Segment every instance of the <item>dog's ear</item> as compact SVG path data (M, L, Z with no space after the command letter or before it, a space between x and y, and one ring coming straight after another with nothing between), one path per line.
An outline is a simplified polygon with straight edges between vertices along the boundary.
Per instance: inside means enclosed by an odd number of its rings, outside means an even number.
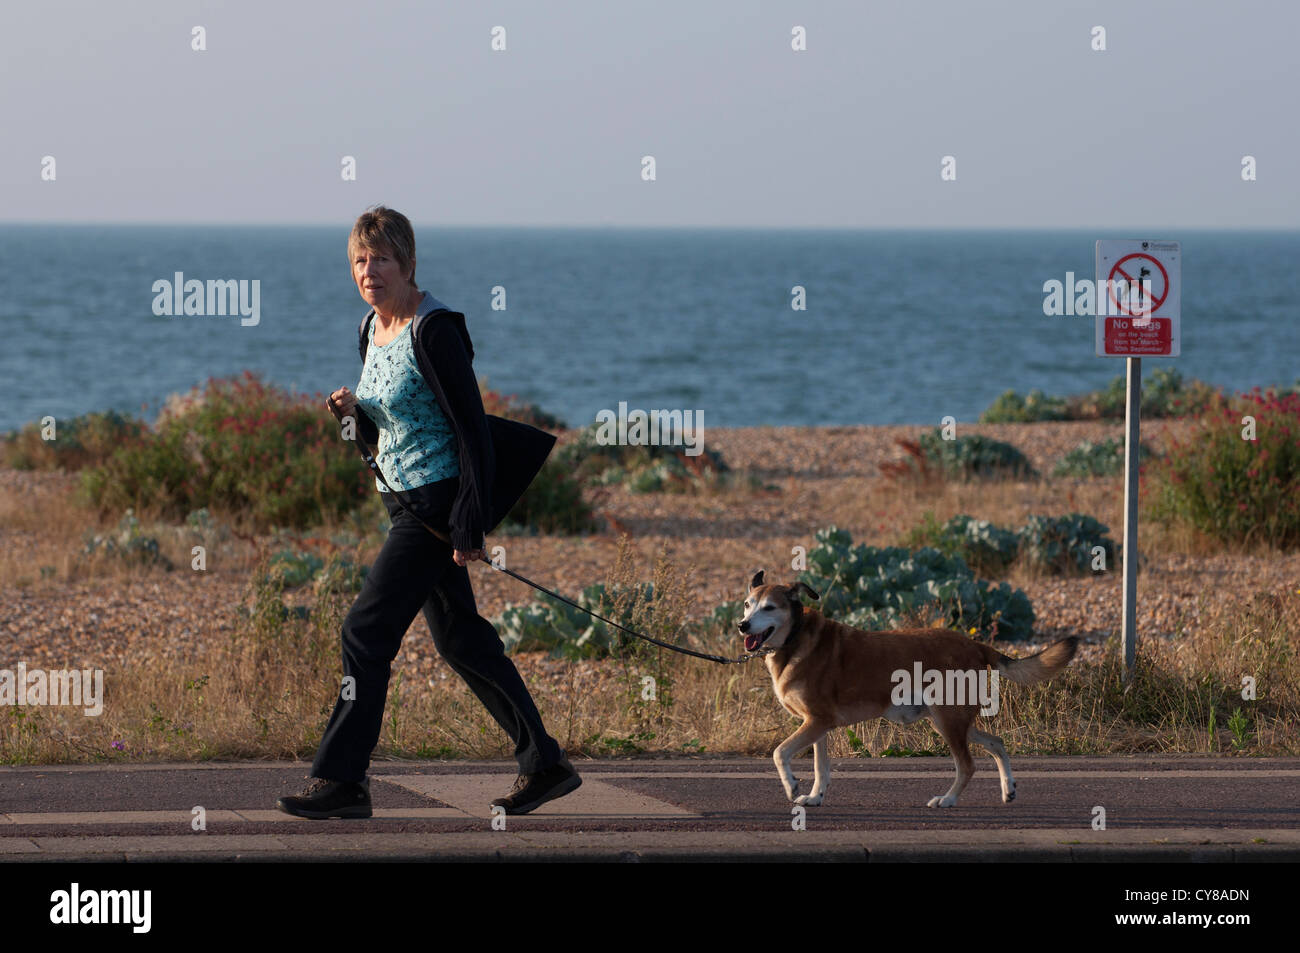
M791 597L797 599L802 593L813 600L819 601L819 594L806 584L801 581L789 587Z
M759 570L752 578L749 584L749 591L752 591L764 585L764 580L765 570Z

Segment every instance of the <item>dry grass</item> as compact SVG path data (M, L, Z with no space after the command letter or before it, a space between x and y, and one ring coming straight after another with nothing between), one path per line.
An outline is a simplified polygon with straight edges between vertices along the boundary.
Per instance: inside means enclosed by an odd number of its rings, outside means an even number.
M145 660L105 676L105 711L98 717L84 717L78 708L4 709L0 717L0 745L4 761L44 763L87 760L181 760L219 758L296 756L318 740L341 675L334 623L343 610L343 599L323 596L308 620L282 619L279 589L273 583L250 587L247 619L229 639L212 642L202 657L188 664L159 658Z
M235 758L311 758L331 709L341 676L336 633L350 599L322 594L306 619L282 615L279 587L266 581L248 590L248 615L236 632L191 662L156 661L111 675L105 695L112 701L98 719L62 708L0 709L0 759L8 763ZM1077 661L1052 683L1030 688L1009 685L990 727L1015 751L1065 754L1148 751L1295 754L1299 751L1300 679L1295 632L1300 631L1300 597L1256 596L1233 608L1208 609L1203 622L1176 641L1144 641L1133 681L1126 683L1116 640L1094 661ZM713 665L633 642L602 663L569 666L567 679L553 688L534 687L546 723L566 750L594 756L658 752L733 752L764 757L795 725L776 703L763 664ZM501 758L511 753L504 735L459 680L432 686L409 682L401 672L392 682L377 756ZM831 755L899 753L946 754L945 746L927 722L904 727L879 721L832 734ZM662 557L655 567L656 600L634 607L634 628L671 639L692 609L681 569ZM606 583L636 583L636 563L625 550ZM720 632L707 649L734 655L736 641ZM1243 675L1255 678L1258 700L1241 701ZM1247 726L1232 733L1229 719L1240 707Z
M152 570L129 561L86 554L87 541L94 535L113 535L119 526L117 520L102 517L75 503L76 475L57 472L40 474L40 480L49 484L36 492L0 494L0 532L6 545L0 546L0 576L8 585L35 590L55 590L80 581L120 582L149 575ZM211 532L200 532L185 526L159 521L148 513L140 513L142 533L157 540L161 556L175 566L189 566L194 544L203 545L208 563L247 572L284 540L251 534L238 515L217 512ZM347 517L321 526L311 533L297 533L285 538L327 556L345 549L329 539L340 533L373 545L381 542L388 514L375 495Z
M1091 624L1096 639L1064 673L1045 687L1008 686L992 725L1014 753L1173 751L1300 754L1300 593L1298 558L1259 547L1236 549L1143 521L1143 604L1165 602L1167 619L1143 629L1137 674L1130 684L1098 607L1112 608L1114 579L1050 579L1014 566L1009 579L1030 592L1045 628L1057 634ZM811 545L811 532L832 522L852 531L855 541L894 546L930 511L941 521L963 512L1015 529L1034 513L1088 512L1121 537L1123 496L1120 478L917 484L882 479L871 462L855 458L831 473L825 434L815 434L795 462L783 470L761 445L750 451L780 492L758 493L740 488L668 498L614 494L612 504L637 537L504 537L514 567L571 595L606 569L607 587L654 580L655 603L636 608L636 627L659 638L679 639L683 621L739 594L742 578L763 564L780 579L792 545ZM94 719L68 709L0 707L0 761L10 763L312 757L340 684L338 630L352 597L325 594L304 604L304 617L280 612L281 601L302 602L304 593L282 593L258 579L255 565L277 542L218 533L207 540L208 558L232 583L244 581L243 616L231 609L232 625L206 631L185 654L152 652L106 671L106 710ZM775 700L763 663L721 666L629 641L609 660L559 663L530 653L516 658L552 734L571 752L602 756L639 753L732 752L764 757L796 727ZM111 531L70 504L66 478L43 473L39 490L0 494L0 599L21 590L59 608L78 583L110 595L140 582L176 595L180 574L83 556L84 533ZM509 757L510 742L466 687L422 644L423 621L417 621L403 648L394 670L377 757ZM942 742L927 722L901 728L881 721L832 734L833 756L904 751L947 755ZM364 546L347 553L364 563L374 556L382 510L377 500L354 521L321 530L307 543L326 556L332 531L350 530ZM483 569L475 581L483 614L536 594ZM187 568L194 533L183 526L145 525L172 563ZM731 656L741 650L732 633L718 632L696 648ZM1255 678L1258 700L1241 700L1242 676ZM1050 433L1046 425L1024 425L1020 445L1033 455L1025 434ZM860 427L843 439L870 442L878 436ZM31 642L11 658L35 658ZM1246 726L1227 724L1239 707ZM1026 647L999 646L1010 654L1025 654Z

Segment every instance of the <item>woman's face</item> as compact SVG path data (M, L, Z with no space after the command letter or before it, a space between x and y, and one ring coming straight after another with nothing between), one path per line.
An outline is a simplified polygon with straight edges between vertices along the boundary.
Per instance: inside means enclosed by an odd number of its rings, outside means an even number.
M353 276L362 297L371 307L383 314L392 314L405 300L410 289L410 274L402 272L396 260L387 249L370 249L360 248L355 254L352 264Z

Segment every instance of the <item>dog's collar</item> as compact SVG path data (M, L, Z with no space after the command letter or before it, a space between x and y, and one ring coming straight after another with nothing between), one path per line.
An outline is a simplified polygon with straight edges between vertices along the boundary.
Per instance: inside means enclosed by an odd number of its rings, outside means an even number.
M784 651L792 649L795 642L798 636L801 632L804 613L804 608L801 602L795 601L792 604L792 618L791 631L789 635L778 651Z

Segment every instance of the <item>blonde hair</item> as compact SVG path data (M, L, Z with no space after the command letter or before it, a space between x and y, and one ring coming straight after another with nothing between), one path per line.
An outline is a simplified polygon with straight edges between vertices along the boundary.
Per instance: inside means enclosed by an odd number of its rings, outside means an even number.
M401 213L378 204L368 209L356 220L348 239L348 261L351 268L359 251L384 252L391 254L403 272L411 270L410 281L411 286L419 288L415 281L415 240L412 226L408 218Z

